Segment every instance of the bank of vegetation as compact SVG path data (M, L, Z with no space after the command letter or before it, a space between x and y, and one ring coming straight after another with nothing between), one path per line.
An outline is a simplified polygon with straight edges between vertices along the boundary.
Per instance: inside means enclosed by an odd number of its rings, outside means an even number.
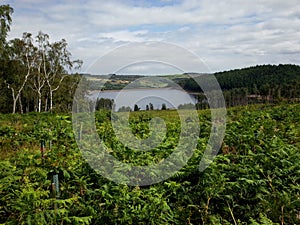
M69 114L43 114L31 113L22 115L18 114L0 115L0 172L0 224L214 224L299 224L300 197L299 192L300 166L300 149L299 104L290 104L270 107L266 105L233 108L228 111L228 120L226 134L220 150L212 164L203 172L199 171L198 166L206 146L211 128L209 111L199 111L201 132L198 138L198 145L187 165L172 177L160 183L147 186L130 186L114 183L96 173L83 158L76 144ZM156 117L164 118L168 127L166 137L159 146L148 152L136 152L126 147L115 137L110 120L110 111L101 110L96 113L97 131L112 155L123 162L136 164L157 162L171 154L176 145L180 124L176 110L160 111L145 111L131 112L129 127L140 137L149 133L149 119ZM58 190L53 179L56 175L58 179ZM118 176L118 170L113 176Z

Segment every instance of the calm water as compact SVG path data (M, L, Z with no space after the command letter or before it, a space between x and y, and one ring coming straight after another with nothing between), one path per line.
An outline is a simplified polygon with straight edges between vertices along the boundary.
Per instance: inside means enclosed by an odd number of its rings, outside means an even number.
M146 105L152 102L154 109L161 109L163 103L169 108L176 108L182 104L186 104L190 103L195 104L196 100L195 96L184 91L176 89L162 88L150 88L148 89L129 89L105 91L94 92L91 97L92 99L103 98L113 99L115 104L114 108L117 110L123 106L133 109L135 104L139 106L140 109L146 109Z

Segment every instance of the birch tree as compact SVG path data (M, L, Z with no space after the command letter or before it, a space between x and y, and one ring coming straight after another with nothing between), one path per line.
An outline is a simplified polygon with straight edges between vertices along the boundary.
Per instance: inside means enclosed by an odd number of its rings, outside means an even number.
M68 73L74 69L79 69L82 64L82 60L77 60L71 61L71 54L67 48L67 43L65 39L52 43L49 42L49 35L39 32L37 39L41 53L42 67L41 67L43 78L48 87L49 95L49 110L52 111L53 109L53 96L54 92L60 88L62 82L68 74Z
M29 77L32 73L35 67L36 56L33 45L32 40L32 35L29 33L24 33L22 39L15 39L9 42L10 62L11 65L14 69L14 74L9 74L13 76L6 74L4 82L11 91L13 103L12 109L12 113L15 113L18 100L21 102L21 94L23 89L28 81Z
M46 83L47 67L48 69L47 60L47 56L49 49L49 35L39 32L37 36L36 35L37 51L36 72L34 75L32 79L33 87L34 90L37 94L37 111L41 113L42 107L42 97L43 89Z
M64 38L60 41L56 42L51 45L51 48L49 56L50 68L51 71L50 76L46 77L46 80L49 88L50 100L50 111L52 111L53 107L53 93L59 89L64 78L67 76L68 72L79 69L82 65L82 61L80 60L76 60L72 61L71 58L71 54L67 49L67 43Z

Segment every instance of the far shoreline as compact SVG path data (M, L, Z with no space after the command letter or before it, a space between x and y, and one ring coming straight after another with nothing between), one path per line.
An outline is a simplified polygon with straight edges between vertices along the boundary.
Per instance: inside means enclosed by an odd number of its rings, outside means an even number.
M95 90L89 91L90 94L101 93L99 92L106 93L113 92L130 91L141 91L158 90L158 89L165 90L176 90L180 91L185 92L188 94L194 95L198 95L202 92L193 92L185 91L185 90L181 88L167 87L158 88L154 87L145 87L141 88L129 88L117 89L113 89Z

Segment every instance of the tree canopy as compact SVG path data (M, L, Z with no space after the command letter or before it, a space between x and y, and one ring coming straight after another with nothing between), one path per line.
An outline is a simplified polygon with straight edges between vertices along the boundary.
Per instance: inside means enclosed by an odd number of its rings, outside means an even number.
M29 32L24 32L21 38L16 38L12 40L6 40L12 21L11 15L14 10L8 5L0 5L0 12L1 29L0 44L1 58L0 85L1 89L0 108L0 112L24 112L37 111L37 112L67 109L71 110L70 102L76 89L76 85L80 78L79 75L74 75L75 70L80 68L82 64L82 60L73 60L71 52L68 49L67 41L64 39L51 43L49 35L41 31L35 36ZM64 83L69 82L69 87Z

